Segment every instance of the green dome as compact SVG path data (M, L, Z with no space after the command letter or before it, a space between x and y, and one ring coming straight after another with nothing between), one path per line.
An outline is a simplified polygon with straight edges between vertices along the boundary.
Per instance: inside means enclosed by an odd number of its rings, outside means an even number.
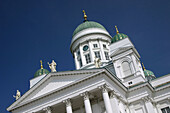
M128 36L122 33L118 33L112 38L111 43L112 43L116 42L120 40L128 37Z
M37 77L44 74L48 74L50 72L46 69L40 69L35 72L34 77Z
M153 72L149 70L144 69L146 70L144 70L144 75L147 76L155 76Z
M90 28L100 28L104 30L106 30L102 25L96 22L90 21L85 21L85 22L81 24L77 27L73 33L73 36L79 32L85 29Z

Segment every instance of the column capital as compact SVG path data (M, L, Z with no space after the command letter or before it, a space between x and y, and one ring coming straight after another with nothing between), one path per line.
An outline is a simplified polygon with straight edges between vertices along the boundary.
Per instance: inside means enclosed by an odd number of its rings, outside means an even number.
M110 98L118 98L118 95L116 91L112 90L110 93Z
M49 105L48 107L41 109L47 113L51 113L51 107Z
M86 91L86 92L80 94L80 96L82 96L84 100L90 99L89 98L89 92Z
M103 93L107 93L106 92L108 93L108 90L109 88L107 84L104 84L104 85L97 87L102 90Z
M71 106L71 99L69 98L63 101L63 103L65 103L67 107L70 106Z
M145 102L153 102L153 100L149 95L144 97L141 99Z

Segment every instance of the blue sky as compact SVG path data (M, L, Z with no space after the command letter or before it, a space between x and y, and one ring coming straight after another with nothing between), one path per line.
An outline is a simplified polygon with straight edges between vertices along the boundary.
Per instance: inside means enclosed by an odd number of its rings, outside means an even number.
M13 103L15 99L11 96L15 94L17 89L19 89L23 95L29 88L29 80L33 78L34 74L40 67L40 60L43 60L44 69L45 68L49 70L47 63L54 59L58 64L57 69L58 71L75 70L74 61L70 49L70 45L72 37L72 34L76 27L83 22L83 15L82 10L84 9L86 12L89 20L98 22L104 26L113 37L116 33L114 26L117 25L120 32L127 34L135 46L141 56L142 63L144 62L146 69L152 70L157 77L170 73L170 51L169 53L170 45L170 28L169 30L170 22L170 0L96 0L0 0L0 45L1 53L0 57L1 61L0 70L1 74L0 75L1 78L0 87L1 92L0 101L1 99L0 108L1 113L7 113L6 108Z

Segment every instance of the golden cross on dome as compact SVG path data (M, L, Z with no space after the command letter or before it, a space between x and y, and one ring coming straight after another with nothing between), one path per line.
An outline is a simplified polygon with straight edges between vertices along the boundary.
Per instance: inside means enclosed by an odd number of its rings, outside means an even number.
M85 12L85 10L83 10L85 22L87 20L87 16Z
M119 32L117 26L115 26L116 30L117 35Z
M40 60L41 65L41 69L43 69L42 60Z

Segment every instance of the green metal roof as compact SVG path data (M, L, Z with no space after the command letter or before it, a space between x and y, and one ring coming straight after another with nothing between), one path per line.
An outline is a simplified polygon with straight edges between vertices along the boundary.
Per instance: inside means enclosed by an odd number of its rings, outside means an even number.
M105 27L100 24L96 22L92 21L86 21L81 24L74 30L73 35L73 36L77 34L79 32L85 29L90 28L100 28L104 30L107 30L104 28Z
M126 34L120 33L118 33L112 38L111 43L113 43L120 40L128 37Z
M50 72L46 69L40 69L35 72L34 77L37 77L44 74L48 74Z

